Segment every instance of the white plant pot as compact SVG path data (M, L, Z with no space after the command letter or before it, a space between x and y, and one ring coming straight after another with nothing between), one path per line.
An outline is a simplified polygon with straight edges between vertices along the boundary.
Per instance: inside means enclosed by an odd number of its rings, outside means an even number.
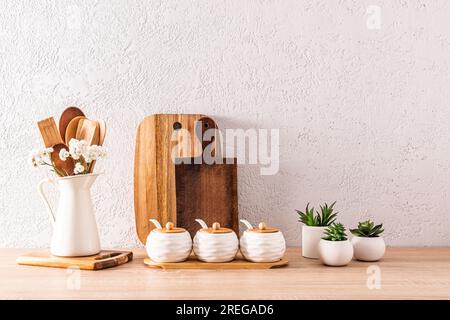
M341 241L331 241L322 239L319 243L319 253L320 259L323 264L330 266L344 266L348 264L352 260L353 254L353 247L349 240Z
M321 239L324 235L325 227L309 226L303 225L302 230L302 256L307 258L318 259L319 257L318 245Z
M378 261L384 256L386 248L385 242L382 237L363 237L353 236L351 242L353 246L354 250L354 258L358 260L365 261Z

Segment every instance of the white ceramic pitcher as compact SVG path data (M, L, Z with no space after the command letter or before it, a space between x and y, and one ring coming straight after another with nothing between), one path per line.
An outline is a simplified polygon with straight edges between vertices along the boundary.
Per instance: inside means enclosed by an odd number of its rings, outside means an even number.
M51 242L51 254L57 256L71 257L72 256L86 256L96 254L100 252L100 244L95 216L91 198L90 189L99 174L84 174L82 175L70 176L53 179L44 179L38 185L38 192L43 200L51 220L53 227L53 234ZM53 212L46 196L43 191L43 186L47 183L51 183L57 185L60 195L58 208L56 216Z

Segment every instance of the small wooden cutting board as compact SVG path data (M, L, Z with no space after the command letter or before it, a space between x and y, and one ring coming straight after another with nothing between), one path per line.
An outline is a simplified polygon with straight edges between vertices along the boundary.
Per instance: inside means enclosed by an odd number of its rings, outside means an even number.
M238 257L234 260L230 262L218 263L209 263L200 261L193 256L192 255L189 259L183 262L165 263L160 263L153 261L149 258L145 258L144 262L147 266L151 268L168 269L231 269L269 269L288 265L288 260L284 259L274 262L265 262L261 263L251 262L246 260L241 257Z
M16 263L20 265L25 265L60 268L72 268L77 267L83 270L99 270L118 266L127 263L133 259L133 253L130 251L124 251L102 250L99 254L83 257L60 257L51 255L49 251L34 252L20 257L16 259Z

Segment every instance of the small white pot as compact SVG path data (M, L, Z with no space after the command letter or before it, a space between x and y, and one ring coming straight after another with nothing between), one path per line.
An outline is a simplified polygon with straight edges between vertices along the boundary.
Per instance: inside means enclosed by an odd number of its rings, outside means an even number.
M309 226L303 225L302 230L302 256L308 258L318 259L319 257L318 245L321 239L324 235L325 228L327 227Z
M182 228L175 228L171 222L167 223L165 228L162 228L158 221L153 219L149 219L157 228L152 230L147 237L146 246L147 253L151 260L158 262L178 262L185 261L190 256L192 249L192 240L188 231Z
M353 247L349 240L339 241L332 241L321 239L319 243L319 257L323 264L330 266L344 266L348 264L352 260L353 254Z
M202 219L196 219L196 221L200 223L202 227L195 235L193 243L193 250L198 259L205 262L227 262L232 261L235 257L239 248L239 242L236 233L230 229L226 228L221 228L219 223L215 222L210 229Z
M353 236L351 241L354 249L354 258L358 260L365 261L378 261L384 256L386 248L385 242L382 237L363 237Z
M260 223L258 228L253 228L251 224L246 220L239 220L244 223L248 228L243 234L240 240L240 250L245 259L254 262L272 262L280 260L284 255L286 248L285 240L283 234L277 229L267 227L264 223Z

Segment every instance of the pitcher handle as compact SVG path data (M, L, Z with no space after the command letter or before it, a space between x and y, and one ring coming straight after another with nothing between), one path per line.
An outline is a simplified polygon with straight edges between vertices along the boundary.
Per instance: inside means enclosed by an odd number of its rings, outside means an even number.
M51 179L44 179L40 181L37 187L37 190L40 196L43 201L52 224L53 227L55 223L55 216L52 210L48 200L43 190L43 188L44 184L48 183L55 184L55 181Z

